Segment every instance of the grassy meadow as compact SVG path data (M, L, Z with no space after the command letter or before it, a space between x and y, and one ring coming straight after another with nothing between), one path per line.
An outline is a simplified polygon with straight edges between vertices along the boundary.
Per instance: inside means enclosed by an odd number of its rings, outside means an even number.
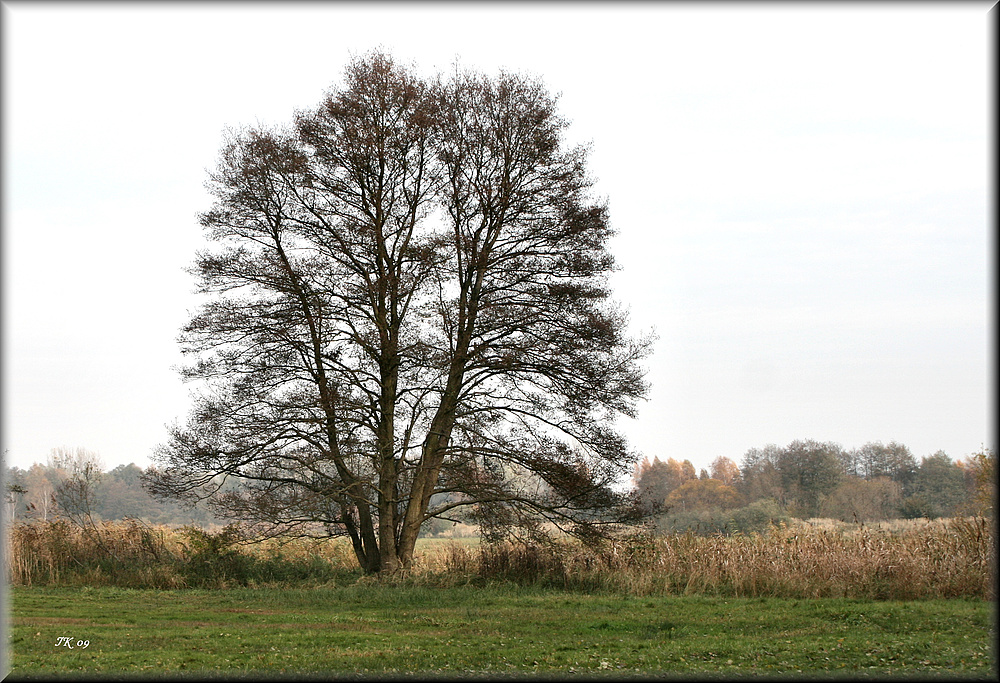
M417 565L407 574L377 578L360 575L344 542L296 539L245 544L228 532L150 527L132 521L83 530L62 523L14 526L9 533L8 573L11 579L11 662L13 676L116 673L145 674L188 671L367 674L592 674L597 675L842 673L846 675L959 675L986 678L995 672L993 571L995 551L992 529L984 520L970 519L870 527L811 523L743 536L630 536L593 550L566 541L544 546L481 546L476 539L420 539Z
M677 673L761 674L835 672L853 675L950 673L988 675L992 664L991 610L987 602L966 600L864 601L846 599L726 598L699 595L640 597L508 585L443 587L364 585L305 589L261 588L165 590L105 588L21 588L14 591L13 673L155 673L195 671L295 673L330 672L370 674L575 673L630 675ZM54 645L60 637L89 641L86 648Z

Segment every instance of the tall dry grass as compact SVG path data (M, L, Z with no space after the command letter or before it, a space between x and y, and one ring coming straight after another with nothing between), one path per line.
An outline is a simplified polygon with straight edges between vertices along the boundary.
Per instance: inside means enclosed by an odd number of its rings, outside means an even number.
M170 589L190 587L227 587L235 585L326 583L350 574L348 548L336 542L267 541L250 545L230 530L208 531L195 527L170 528L165 526L151 526L135 520L102 523L89 527L74 526L64 520L13 525L9 531L6 557L8 577L11 585L110 585L122 587Z
M726 536L677 535L657 537L640 532L593 549L568 540L542 545L481 545L455 542L419 544L416 565L404 575L377 579L438 586L503 582L551 586L575 590L621 592L636 595L710 594L727 596L840 597L864 599L993 598L996 555L994 527L982 517L935 522L874 527L812 524L775 528L766 533ZM82 530L61 521L44 524L17 524L9 530L8 574L13 585L109 585L158 588L221 587L236 585L314 585L357 582L360 578L349 545L342 540L312 541L301 539L274 540L248 545L224 531L213 533L191 528L171 529L127 521Z
M61 519L39 523L22 523L13 525L9 531L6 557L8 578L12 585L115 585L126 587L178 588L186 584L175 570L173 560L181 555L180 537L167 527L152 527L133 520L122 522L109 522L82 528Z
M453 545L441 560L447 572L484 579L556 586L574 589L622 592L635 595L694 594L758 597L842 597L863 599L994 598L995 540L991 524L983 518L923 524L905 529L862 527L850 531L811 528L807 526L781 527L762 534L705 537L692 534L658 537L635 535L594 550L567 541L544 546L503 545L472 550Z

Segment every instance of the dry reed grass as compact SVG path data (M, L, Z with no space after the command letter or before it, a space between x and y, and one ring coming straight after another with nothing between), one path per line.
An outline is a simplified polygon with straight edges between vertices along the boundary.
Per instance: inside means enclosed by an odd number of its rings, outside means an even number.
M181 539L175 531L162 526L149 526L135 520L101 523L92 527L80 528L63 519L41 523L13 525L9 531L6 558L8 580L14 585L117 585L125 587L179 588L185 583L172 566L172 560L180 555L182 548Z
M224 588L233 585L259 585L330 581L338 570L342 574L350 562L349 548L334 541L270 540L252 544L241 543L241 538L225 529L210 531L194 527L152 526L130 519L119 522L105 522L88 527L75 526L64 520L13 525L9 530L6 558L7 577L12 585L110 585L122 587L170 589L199 586Z
M664 594L707 594L746 597L842 597L863 599L994 598L995 542L992 526L983 518L970 518L896 528L813 529L807 526L780 527L763 534L706 537L689 534L661 537L637 534L594 550L564 540L543 548L511 544L472 550L455 545L441 558L445 572L486 579L643 595Z
M408 573L387 580L442 587L493 582L546 585L576 590L622 592L634 595L697 594L756 597L842 597L864 599L995 598L993 579L996 563L994 526L981 517L945 521L872 526L804 523L776 528L766 533L726 536L679 535L656 537L640 532L593 549L565 539L542 546L511 544L489 546L449 541L419 545L416 561ZM233 538L198 530L152 527L130 520L81 530L62 521L39 524L17 524L10 529L6 569L13 585L116 585L124 587L177 588L196 585L206 586L290 584L357 581L359 576L349 544L340 538L323 541L300 539L273 540L243 545Z

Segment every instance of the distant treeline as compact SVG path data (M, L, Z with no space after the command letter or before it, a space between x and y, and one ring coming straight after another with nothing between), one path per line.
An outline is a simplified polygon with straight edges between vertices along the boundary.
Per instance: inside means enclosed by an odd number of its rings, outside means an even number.
M663 530L713 532L760 531L787 519L831 518L853 523L868 523L894 519L935 518L991 514L996 476L995 453L986 448L957 462L941 451L917 460L904 444L872 442L850 451L835 443L800 440L783 447L772 445L748 450L739 465L725 456L714 459L709 469L698 472L690 460L646 458L636 466L633 481L640 503ZM191 508L177 501L150 497L141 484L142 469L133 463L102 472L97 454L81 449L56 448L49 455L47 463L6 470L4 483L7 519L23 521L84 517L94 522L134 518L153 524L210 526L224 524L203 503ZM453 523L428 524L425 534L438 535L450 528Z
M46 464L37 463L26 469L11 466L5 474L4 488L7 518L20 521L47 521L62 517L88 516L94 521L122 520L128 518L140 519L152 524L210 526L223 523L203 505L188 507L178 501L155 499L146 492L139 480L144 470L134 463L118 466L106 472L101 470L98 455L84 449L56 448L50 454Z
M898 519L952 517L962 515L987 515L992 505L995 474L995 454L987 448L956 462L941 450L918 461L904 444L872 442L850 451L835 443L800 439L784 447L773 445L748 450L739 465L724 456L714 459L709 470L697 471L691 461L645 459L635 469L634 482L642 505L657 517L659 527L672 530L731 531L759 530L788 518L831 518L850 522L865 523Z

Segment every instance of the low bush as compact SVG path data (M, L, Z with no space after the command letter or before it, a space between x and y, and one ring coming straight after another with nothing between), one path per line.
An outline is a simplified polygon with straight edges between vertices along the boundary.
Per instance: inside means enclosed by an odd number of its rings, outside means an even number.
M725 510L719 508L699 509L669 513L658 518L655 525L656 529L662 533L692 533L705 536L720 534L726 535L756 532L766 532L772 527L791 523L792 519L783 512L775 500L762 499L740 508Z
M791 524L792 519L783 512L777 501L770 499L760 499L744 507L731 511L730 531L736 533L767 532L770 528Z

